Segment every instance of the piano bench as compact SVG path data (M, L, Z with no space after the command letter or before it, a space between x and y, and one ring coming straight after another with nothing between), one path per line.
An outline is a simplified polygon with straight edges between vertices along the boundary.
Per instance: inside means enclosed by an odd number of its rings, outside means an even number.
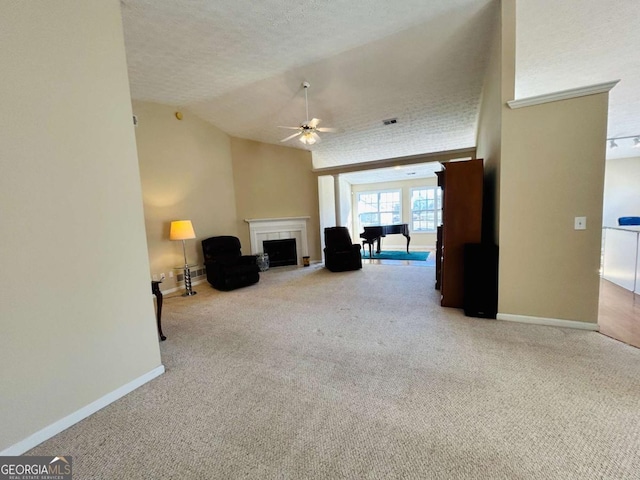
M376 239L366 240L366 239L362 241L362 248L366 253L366 249L365 245L369 244L369 257L371 260L372 256L372 245L375 251L375 243Z

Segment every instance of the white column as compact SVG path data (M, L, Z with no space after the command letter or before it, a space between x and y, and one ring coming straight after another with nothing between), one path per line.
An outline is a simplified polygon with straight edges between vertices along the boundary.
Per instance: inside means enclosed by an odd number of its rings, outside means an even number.
M342 224L341 204L340 185L340 174L333 174L334 182L334 188L335 210L336 226L341 226Z

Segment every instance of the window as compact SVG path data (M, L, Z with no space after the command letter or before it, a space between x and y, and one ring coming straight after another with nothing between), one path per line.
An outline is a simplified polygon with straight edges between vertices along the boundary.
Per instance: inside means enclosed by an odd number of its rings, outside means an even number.
M357 212L361 230L363 226L389 225L401 223L401 195L400 190L387 191L367 192L358 193L357 200Z
M411 189L411 205L412 219L411 230L415 232L435 232L437 226L442 224L442 192L440 187L423 187Z

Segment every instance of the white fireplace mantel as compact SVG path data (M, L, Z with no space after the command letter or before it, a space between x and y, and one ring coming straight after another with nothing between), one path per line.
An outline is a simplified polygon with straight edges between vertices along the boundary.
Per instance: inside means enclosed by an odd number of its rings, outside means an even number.
M307 223L309 216L303 216L300 217L264 218L243 220L249 224L251 247L251 253L254 255L263 252L263 241L267 240L290 239L295 239L298 265L303 265L302 257L308 256Z

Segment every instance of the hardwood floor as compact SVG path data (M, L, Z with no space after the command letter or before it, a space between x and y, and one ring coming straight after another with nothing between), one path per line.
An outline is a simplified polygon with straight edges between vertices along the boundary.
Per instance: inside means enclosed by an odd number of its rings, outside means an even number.
M600 333L638 348L640 348L640 296L613 283L601 278L600 289L598 325L599 323Z

